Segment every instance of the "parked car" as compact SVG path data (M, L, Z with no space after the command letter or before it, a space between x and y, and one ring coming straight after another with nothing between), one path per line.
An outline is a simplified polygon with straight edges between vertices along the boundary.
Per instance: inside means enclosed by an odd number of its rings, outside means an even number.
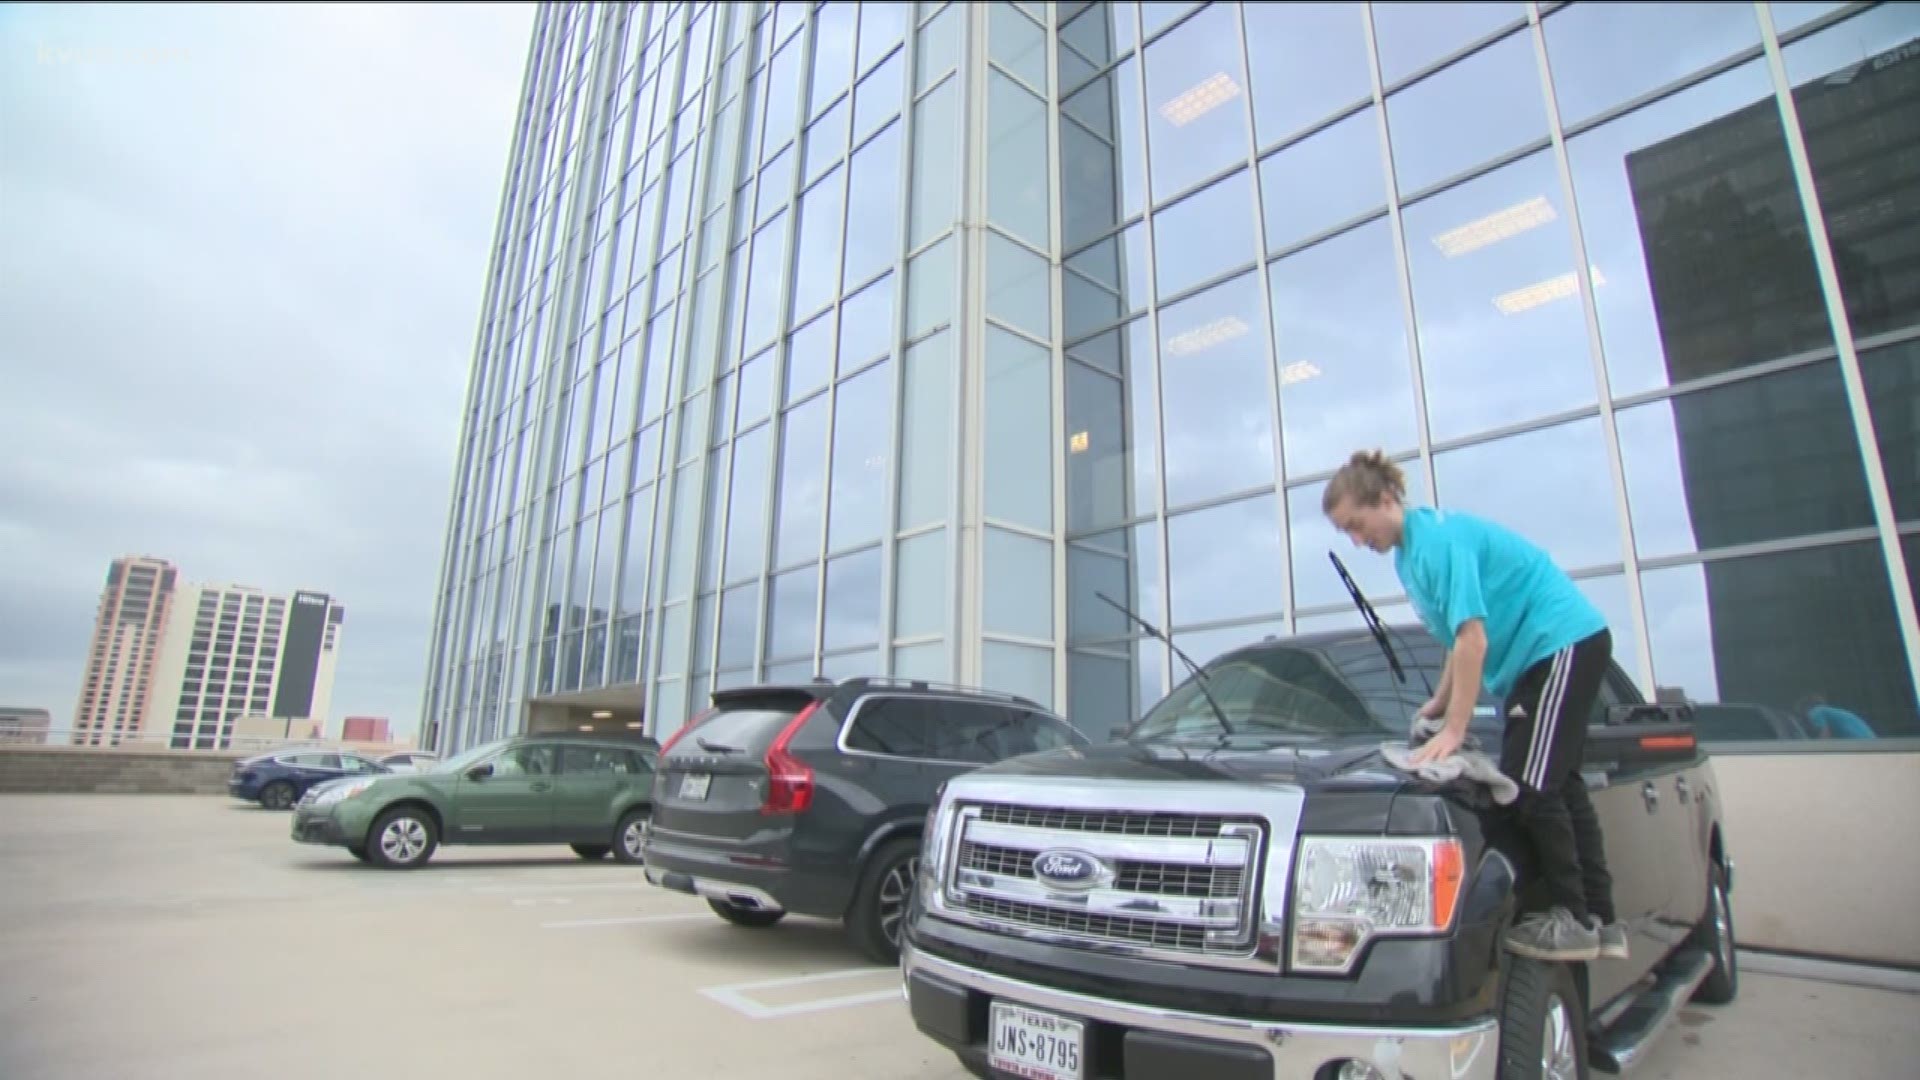
M381 764L393 772L407 772L420 771L432 767L438 760L437 755L429 752L415 750L395 752L379 758Z
M1067 722L1030 700L1007 694L908 680L857 678L795 685L768 685L715 691L711 707L669 738L662 752L654 815L644 840L646 878L663 887L704 897L720 917L742 927L769 927L790 913L842 920L854 944L878 963L897 960L899 925L918 866L922 829L939 784L971 769L1033 751L1089 745Z
M425 864L440 844L568 844L583 859L599 860L611 852L622 862L639 862L640 834L651 808L657 743L651 738L558 734L517 736L482 745L418 772L379 775L331 783L312 792L297 804L290 834L297 842L345 847L356 858L382 868L411 869Z
M246 801L256 802L268 809L285 811L315 785L342 778L383 774L388 771L384 765L355 753L310 748L278 751L235 761L227 786L231 796Z
M1724 1004L1736 995L1735 940L1728 899L1734 875L1713 772L1679 706L1648 704L1616 663L1590 722L1585 774L1603 828L1619 917L1630 926L1630 958L1541 963L1505 951L1501 936L1519 911L1541 905L1529 847L1485 786L1461 779L1437 784L1387 766L1381 748L1407 739L1411 717L1439 679L1444 651L1422 628L1393 634L1333 632L1251 644L1213 660L1105 746L1028 754L949 780L929 820L926 856L903 930L902 975L914 1024L977 1075L1059 1080L1187 1078L1569 1078L1631 1066L1688 1000ZM1470 732L1497 758L1503 715L1485 699Z

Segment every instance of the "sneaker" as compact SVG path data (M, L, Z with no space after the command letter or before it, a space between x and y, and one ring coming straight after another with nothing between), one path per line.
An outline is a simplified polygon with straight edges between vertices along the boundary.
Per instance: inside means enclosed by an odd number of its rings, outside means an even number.
M1556 907L1549 912L1532 914L1524 918L1505 935L1505 944L1509 950L1519 955L1546 961L1582 961L1595 959L1599 956L1600 934L1591 926L1582 924L1565 907Z
M1603 923L1597 916L1589 916L1589 925L1597 931L1599 947L1599 956L1614 959L1627 959L1630 955L1627 931L1625 925L1619 922Z

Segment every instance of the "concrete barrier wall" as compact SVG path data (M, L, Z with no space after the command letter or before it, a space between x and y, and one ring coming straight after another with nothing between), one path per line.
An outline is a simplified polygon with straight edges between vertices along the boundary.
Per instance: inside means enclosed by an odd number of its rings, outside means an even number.
M0 792L19 793L186 794L224 795L233 762L243 755L235 753L13 746L0 748Z

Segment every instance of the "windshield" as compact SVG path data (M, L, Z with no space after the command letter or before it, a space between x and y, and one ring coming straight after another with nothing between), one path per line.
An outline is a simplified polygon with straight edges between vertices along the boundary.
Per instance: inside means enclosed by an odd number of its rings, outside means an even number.
M474 747L445 761L430 765L423 763L421 771L430 771L438 773L453 773L463 771L482 758L493 753L505 745L510 739L501 739Z
M1421 675L1436 682L1443 656L1436 642L1422 641L1398 652L1408 682L1397 682L1375 643L1365 636L1308 648L1274 643L1233 653L1204 667L1209 686L1236 732L1254 738L1340 739L1406 737L1413 714L1428 697ZM1223 732L1197 681L1189 678L1146 714L1128 737L1134 741L1218 740Z

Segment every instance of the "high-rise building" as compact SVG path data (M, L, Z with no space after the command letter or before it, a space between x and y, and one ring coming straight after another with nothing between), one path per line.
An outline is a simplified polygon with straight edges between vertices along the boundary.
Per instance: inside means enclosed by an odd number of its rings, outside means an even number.
M1746 742L1808 738L1812 698L1855 712L1882 738L1920 738L1920 632L1911 566L1920 559L1920 182L1910 133L1920 124L1920 19L1912 5L753 3L543 4L534 30L465 411L425 695L426 743L445 751L578 712L631 713L664 737L721 686L879 672L997 686L1048 701L1097 734L1119 727L1184 676L1171 655L1098 599L1120 599L1202 658L1259 638L1359 624L1325 553L1347 547L1319 512L1325 481L1354 449L1381 447L1405 466L1415 500L1487 514L1536 538L1610 618L1619 660L1644 691L1703 702L1702 736ZM1411 620L1390 562L1361 551L1347 561L1388 620Z
M46 744L51 728L51 714L48 709L39 708L0 707L0 744Z
M127 556L111 561L99 605L71 737L76 745L114 745L142 733L152 691L157 654L173 604L178 570L166 560L142 556Z
M337 662L338 636L344 621L344 608L327 594L303 590L280 596L247 586L184 584L178 592L154 681L151 725L156 730L169 723L174 748L217 749L230 745L236 720L247 717L287 721L326 720Z

